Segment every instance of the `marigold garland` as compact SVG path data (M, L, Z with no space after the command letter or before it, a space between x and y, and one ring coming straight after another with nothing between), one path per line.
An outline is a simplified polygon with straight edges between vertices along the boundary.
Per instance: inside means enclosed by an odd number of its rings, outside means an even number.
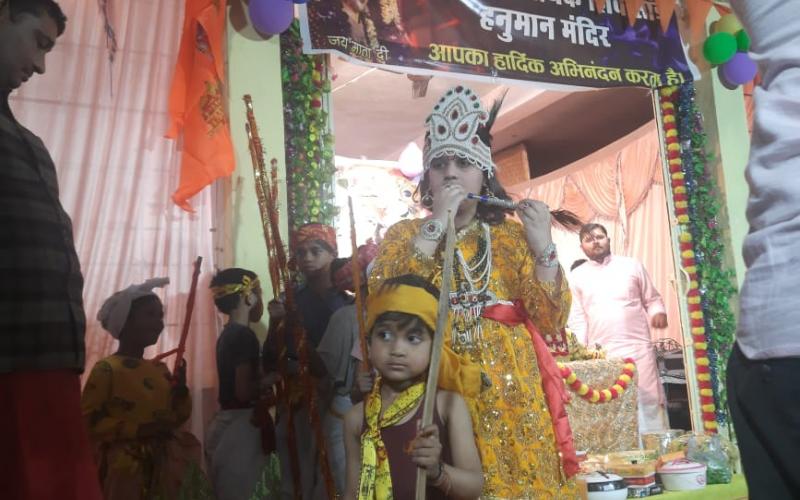
M710 433L717 433L719 423L726 422L726 403L725 392L718 380L724 379L725 365L733 340L735 325L727 300L735 291L731 282L732 275L722 264L723 247L716 221L719 205L713 180L706 170L705 136L702 130L701 118L693 102L695 89L689 83L681 87L671 87L660 90L660 102L675 215L678 222L679 253L681 266L690 279L686 296L692 339L691 347L694 353L704 429Z
M600 390L591 387L579 379L572 369L559 362L557 364L566 385L574 392L590 403L604 403L609 402L620 397L631 383L635 373L635 364L633 358L625 358L622 373L615 382L609 388Z

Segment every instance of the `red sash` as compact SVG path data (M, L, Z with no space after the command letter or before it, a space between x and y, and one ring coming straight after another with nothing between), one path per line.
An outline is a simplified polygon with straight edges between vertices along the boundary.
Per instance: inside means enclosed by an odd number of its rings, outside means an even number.
M514 305L498 304L488 307L483 310L482 316L509 326L524 324L530 335L537 360L547 405L552 419L557 445L560 452L563 468L567 477L571 477L579 472L579 467L575 451L572 433L565 407L565 403L570 401L558 368L555 361L539 331L531 321L521 301L515 300Z

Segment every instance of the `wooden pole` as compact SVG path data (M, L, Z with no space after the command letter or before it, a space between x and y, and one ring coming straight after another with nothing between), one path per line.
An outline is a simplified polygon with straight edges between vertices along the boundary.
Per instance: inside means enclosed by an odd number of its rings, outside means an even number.
M159 355L154 358L155 361L159 361L173 354L177 354L174 363L172 372L173 377L182 360L189 331L196 296L196 292L202 261L202 257L198 256L194 264L193 276L188 297L184 320L178 346L174 349L170 350Z
M368 355L366 341L366 329L363 303L364 299L361 280L361 271L359 263L355 220L352 197L348 195L348 204L351 229L351 244L352 250L351 265L352 269L358 330L358 337L363 361L360 365L360 371L366 373L371 370L368 359Z
M193 275L184 318L183 328L177 349L176 357L174 361L173 374L175 374L182 362L189 331L196 295L196 291L198 283L199 275L201 271L202 257L198 256L194 264Z
M436 330L434 335L430 362L423 404L422 427L432 424L436 401L439 369L445 334L449 320L450 298L450 285L452 280L455 245L455 236L454 217L452 211L448 211L442 279L438 307ZM417 468L416 492L415 496L416 500L425 500L426 496L427 480L425 469Z

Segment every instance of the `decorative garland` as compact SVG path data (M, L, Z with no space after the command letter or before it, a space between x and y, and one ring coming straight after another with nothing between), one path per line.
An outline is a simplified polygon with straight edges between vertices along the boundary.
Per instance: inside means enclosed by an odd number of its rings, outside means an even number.
M660 103L665 133L665 139L675 213L678 224L681 266L690 279L687 298L704 429L712 433L717 432L718 425L726 422L727 397L724 386L720 381L725 379L725 365L735 337L735 322L728 300L736 292L732 282L733 272L725 268L723 257L724 248L717 220L720 208L715 182L707 168L706 137L702 127L702 118L694 102L695 91L692 83L660 90Z
M325 99L331 91L324 56L303 54L298 20L295 20L289 29L280 36L284 113L284 125L289 214L289 225L293 229L310 222L332 224L337 211L334 199L333 182L335 171L333 141L328 122L329 116L324 105Z
M635 366L633 358L625 358L622 373L613 385L606 389L599 390L591 387L579 379L572 369L557 361L557 365L561 372L562 377L569 388L585 400L592 403L604 403L609 402L620 397L632 381L635 371Z

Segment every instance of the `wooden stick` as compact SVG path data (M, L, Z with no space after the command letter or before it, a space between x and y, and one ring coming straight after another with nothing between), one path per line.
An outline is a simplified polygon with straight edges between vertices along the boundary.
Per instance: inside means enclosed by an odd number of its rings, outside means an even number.
M194 307L196 292L202 260L202 256L198 256L194 264L193 276L187 300L187 303L182 330L178 346L174 349L167 351L156 356L153 360L159 361L173 354L177 354L174 363L172 372L174 376L182 360L189 331L192 314Z
M188 336L195 300L199 276L201 270L202 256L198 256L194 264L192 280L187 302L182 332L177 349L176 356L173 367L173 375L176 373L182 361Z
M355 296L355 301L358 330L358 336L363 362L360 363L360 371L367 374L371 369L368 359L366 340L367 335L364 315L363 302L364 298L361 283L361 271L359 263L355 221L352 197L348 196L349 215L351 228L351 240L352 252L351 263Z
M171 355L176 353L178 349L176 348L175 348L157 355L152 359L155 361L159 361Z
M453 214L451 209L448 213L442 279L439 298L436 330L434 336L423 404L422 427L432 424L435 407L440 363L442 350L444 345L444 338L449 320L450 298L450 287L453 271L453 265L455 246L455 231ZM416 500L425 500L426 496L427 480L425 469L417 468Z

